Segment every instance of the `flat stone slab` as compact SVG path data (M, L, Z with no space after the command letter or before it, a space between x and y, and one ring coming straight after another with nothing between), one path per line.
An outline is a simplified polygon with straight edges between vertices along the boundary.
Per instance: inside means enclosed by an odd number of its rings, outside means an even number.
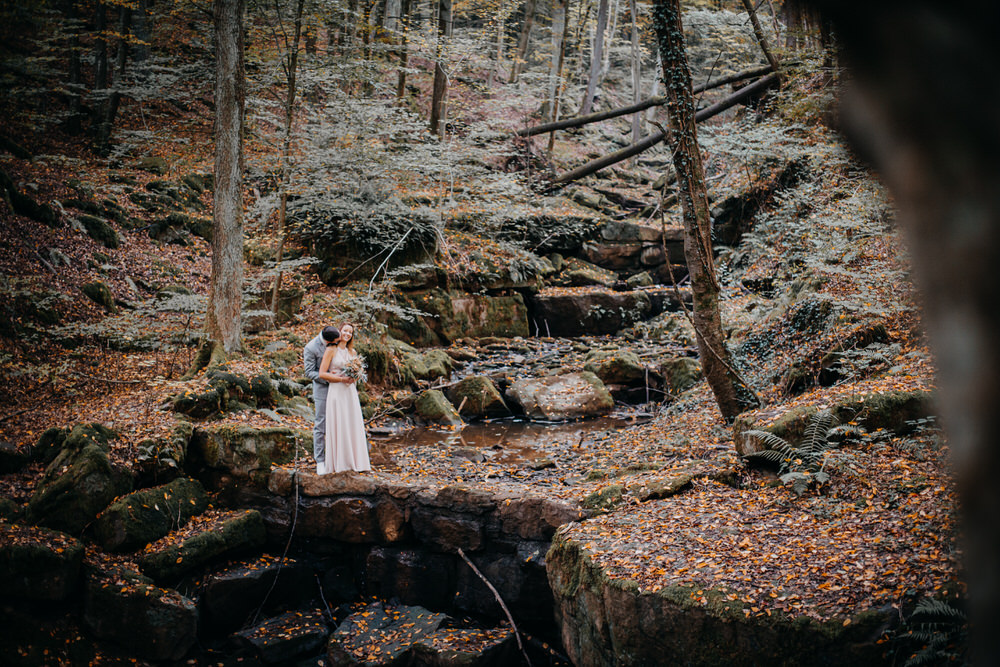
M432 635L447 618L444 614L435 613L418 606L388 606L380 602L375 602L360 609L345 620L332 635L328 646L327 655L333 665L389 665L401 661L414 644Z
M256 509L236 512L210 512L197 517L186 526L147 546L141 555L140 566L143 573L158 581L174 579L219 558L253 550L260 547L265 542L265 527L260 513Z
M0 523L0 591L5 595L41 600L62 600L74 592L79 584L84 548L80 541L61 532L37 527Z
M288 612L277 617L269 619L253 628L234 635L239 642L254 649L262 662L268 665L283 665L300 658L319 653L329 636L329 628L320 610Z

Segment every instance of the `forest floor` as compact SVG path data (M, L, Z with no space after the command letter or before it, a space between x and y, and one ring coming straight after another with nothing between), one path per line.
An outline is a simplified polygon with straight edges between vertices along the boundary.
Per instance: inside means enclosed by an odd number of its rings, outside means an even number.
M441 455L442 445L395 445L373 438L374 477L412 485L441 486L453 484L591 503L600 514L568 530L612 576L635 580L645 592L680 583L695 586L694 598L706 605L703 589L724 588L746 604L747 614L801 614L818 618L847 617L864 609L891 605L902 612L918 598L961 589L956 529L956 498L947 467L948 446L933 426L904 435L872 433L829 454L829 481L799 496L767 471L749 467L735 451L733 429L720 416L708 387L703 381L670 405L652 407L652 421L552 440L540 439L531 456L475 462ZM165 340L200 329L200 317L145 308L150 293L140 286L180 282L198 294L206 294L210 268L209 245L197 237L189 247L153 242L140 227L120 228L121 247L109 250L71 227L50 228L0 207L0 269L7 291L14 295L52 294L62 326L33 326L28 335L0 336L0 438L19 448L30 448L47 427L101 421L120 433L111 453L117 462L131 466L141 440L166 435L175 423L168 399L200 385L178 379L193 360L194 346L170 343L151 350L122 350L85 335L83 344L64 344L94 323L161 332ZM842 399L887 391L933 390L935 369L923 340L900 240L891 225L866 215L864 233L852 238L850 214L838 218L839 207L865 208L855 198L874 188L870 174L839 164L810 191L816 200L800 214L803 227L762 229L756 250L719 256L724 285L724 319L732 332L731 345L767 341L765 354L747 354L746 371L763 404L747 420L760 428L799 406L830 407ZM204 151L170 156L171 172L160 177L126 166L113 168L64 136L50 135L31 145L35 154L64 158L28 161L0 155L0 164L16 182L30 183L38 200L63 200L76 196L69 182L85 173L87 185L142 220L145 214L115 190L113 179L126 176L140 183L211 169ZM885 325L894 348L841 382L788 396L777 379L791 362L831 346L854 326L875 320ZM311 272L302 270L288 279L307 290L299 322L245 337L245 351L228 365L231 370L249 375L269 371L268 346L278 342L297 354L325 323L339 321L344 311L339 288L326 286ZM768 298L744 287L750 280L779 276L789 285L802 276L821 283L813 294L837 304L833 314L846 322L819 330L789 326L797 311L786 290ZM41 476L42 467L34 463L22 472L0 477L0 495L24 504ZM99 306L80 296L80 286L99 278L122 302L113 322ZM648 500L644 490L694 472L690 490L665 500ZM276 423L261 412L228 413L220 422L266 427ZM787 257L808 250L818 253L810 272L790 273ZM192 148L207 145L208 123L186 120ZM55 270L42 251L55 247L68 259ZM282 424L307 429L311 423L288 415ZM139 125L138 113L125 109L123 123ZM261 269L249 267L251 280L264 280ZM735 176L717 187L738 190ZM809 140L835 142L819 131ZM727 473L736 483L721 483L717 473ZM9 308L12 320L30 316ZM551 459L553 466L531 465L539 459ZM585 340L590 345L628 340ZM825 247L837 261L823 261ZM301 376L301 361L289 373ZM636 411L622 408L624 419Z

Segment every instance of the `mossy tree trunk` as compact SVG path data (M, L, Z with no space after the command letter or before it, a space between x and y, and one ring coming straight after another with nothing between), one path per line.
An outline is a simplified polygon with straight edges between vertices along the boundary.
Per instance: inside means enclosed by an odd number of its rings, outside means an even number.
M729 422L742 412L759 404L751 389L745 386L735 371L723 334L719 306L720 288L714 268L711 243L709 207L703 166L697 142L694 101L690 72L686 56L679 0L655 0L653 7L653 22L657 35L667 100L668 125L673 147L673 161L677 177L677 191L681 206L685 233L684 250L690 277L693 302L693 321L703 369L724 418Z
M245 78L243 28L244 0L215 0L214 11L216 64L215 100L216 108L215 127L214 196L211 280L206 319L206 331L210 340L230 355L241 348L241 314L243 278L243 140L245 97Z

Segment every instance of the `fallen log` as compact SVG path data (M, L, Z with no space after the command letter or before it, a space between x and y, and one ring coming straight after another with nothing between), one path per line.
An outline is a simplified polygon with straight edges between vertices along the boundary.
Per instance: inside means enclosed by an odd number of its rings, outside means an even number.
M666 132L661 131L647 137L641 141L620 150L587 163L575 169L558 176L553 180L553 184L564 184L594 173L599 170L627 159L642 152L663 141L666 137ZM697 112L695 116L695 122L702 122L760 93L779 82L778 74L772 73L740 89L725 99Z
M629 106L543 124L518 131L515 136L527 137L546 133L552 131L577 127L608 119L626 115L664 104L666 100L666 96L657 96ZM696 94L729 84L764 75L771 72L771 66L745 71L706 83L694 88L693 93Z

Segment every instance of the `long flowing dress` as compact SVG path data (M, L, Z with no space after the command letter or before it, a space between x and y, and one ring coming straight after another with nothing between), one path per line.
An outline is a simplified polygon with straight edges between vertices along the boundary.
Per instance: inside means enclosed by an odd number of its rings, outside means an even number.
M329 384L326 407L325 461L318 464L317 474L348 471L367 471L371 469L363 418L357 390L355 383L336 382ZM346 349L338 349L331 360L330 372L344 375L343 368L351 357L351 352Z

